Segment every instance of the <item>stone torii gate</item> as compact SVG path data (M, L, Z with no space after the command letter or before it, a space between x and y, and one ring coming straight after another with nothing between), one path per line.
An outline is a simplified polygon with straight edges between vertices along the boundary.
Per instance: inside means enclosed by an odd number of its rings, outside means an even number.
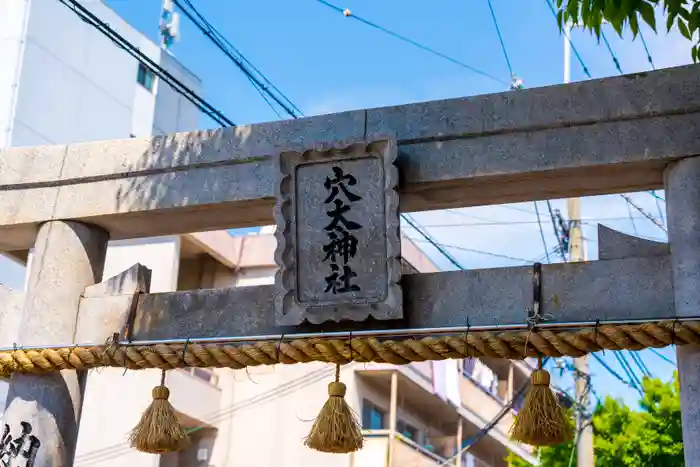
M13 252L35 248L25 295L0 289L0 347L21 348L99 344L127 326L129 343L177 342L204 337L228 342L310 336L323 331L327 336L396 335L429 335L444 332L505 332L527 329L528 309L533 308L533 275L541 285L539 307L548 317L541 327L549 332L648 322L693 323L700 313L700 100L699 65L524 91L347 112L294 120L137 139L9 149L0 154L0 251ZM395 263L398 226L397 203L404 212L648 190L666 189L670 245L650 243L602 228L598 262L436 273L398 277ZM278 222L278 257L282 276L275 286L148 294L149 271L138 265L100 284L107 240L143 237L269 224ZM66 467L72 464L86 374L67 369L49 374L12 373L5 418L13 437L34 435L35 467ZM323 225L308 210L351 171L361 183L375 184L361 196L374 201L358 208L371 233L357 235L364 250L357 265L361 290L350 303L322 294L308 280L324 280L306 264ZM686 467L700 467L700 346L678 346ZM557 342L533 339L534 351L576 356L584 353L563 333ZM325 178L333 148L346 152L324 189L311 183ZM517 343L487 353L522 359ZM279 296L296 296L290 303Z

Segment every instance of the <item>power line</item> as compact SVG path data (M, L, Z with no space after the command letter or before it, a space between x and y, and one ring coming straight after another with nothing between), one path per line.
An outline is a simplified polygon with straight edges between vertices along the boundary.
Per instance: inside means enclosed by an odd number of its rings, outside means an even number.
M651 373L650 371L639 354L630 350L627 351L635 364L639 369L643 376L644 377L651 377Z
M540 215L539 209L536 201L533 201L534 206L537 219L538 226L546 257L548 263L551 263L551 259L549 253L544 233L544 230Z
M437 243L444 248L448 248L474 253L505 259L521 262L528 264L533 264L533 262L525 259L510 256L496 253L489 252L481 250L473 249L456 245L447 244L441 243ZM427 242L426 240L416 239L411 239L420 243Z
M627 360L623 352L617 352L616 355L620 356L620 361L623 362L626 368L629 373L629 377L634 380L635 383L641 392L642 389L641 382L634 371L634 370L631 365Z
M440 464L435 467L444 467L448 465L468 451L489 433L513 407L516 401L518 401L524 394L531 384L529 378L516 392L508 403L504 405L497 415L486 425L470 439L467 440L468 444L460 449L457 453ZM545 357L542 362L543 368L549 359L549 357Z
M538 224L538 220L526 221L496 221L482 217L474 216L462 213L455 212L453 213L476 219L482 219L487 222L463 223L428 224L423 227L430 228L466 227L502 226L519 225L531 225ZM604 222L609 221L620 221L634 219L643 219L647 217L639 216L626 216L624 217L592 218L570 219L572 221L576 221L587 224Z
M634 233L635 233L636 236L638 233L635 221L634 222L633 215L631 209L631 205L628 203L626 203L629 219L631 221Z
M655 190L653 190L648 192L655 200L655 204L659 213L659 217L662 223L665 224L664 211L660 203L660 201L665 203L665 199L661 197L657 194Z
M630 197L624 194L619 195L624 198L627 203L634 208L649 220L662 230L667 233L665 226L657 219L635 203Z
M593 78L590 73L573 42L570 37L570 34L563 30L563 33L570 45L572 50L574 53L586 76L591 79ZM550 0L545 0L551 12L557 21L557 14Z
M162 80L172 87L175 91L181 94L199 109L215 121L222 126L236 126L233 122L162 67L140 51L139 49L115 31L107 24L101 20L76 0L57 0L72 11L84 22L95 28L116 45L124 50Z
M558 248L559 247L555 246L534 259L529 261L529 262L534 263L541 262L545 259L548 259L548 262L551 254L554 254L558 252Z
M333 10L342 14L346 17L354 19L362 23L410 44L434 55L449 61L452 63L462 67L482 76L504 85L509 86L510 84L488 73L463 62L402 35L392 31L355 14L348 9L341 8L325 0L315 0Z
M673 361L662 354L655 349L653 348L649 348L652 352L653 353L666 362L674 366L676 366L676 362Z
M249 81L250 81L254 88L263 99L270 108L277 116L280 120L283 118L279 112L270 101L267 95L265 95L264 90L258 87L254 81L249 77L247 77Z
M261 71L224 36L195 9L190 0L184 0L193 10L194 12L211 31L216 35L218 39L231 49L244 62L264 80L275 91L300 115L304 117L304 114L289 98L266 77L262 71Z
M452 255L441 247L428 233L424 231L406 214L402 214L401 218L405 221L422 236L455 266L461 270L465 269Z
M648 193L657 200L659 200L663 202L665 202L665 198L662 197L657 194L655 190L652 190L648 192Z
M499 207L506 209L522 212L532 214L536 214L533 211L522 207L511 206L507 205L496 205Z
M190 20L198 29L216 45L219 50L227 56L254 85L260 88L266 93L292 117L297 118L296 114L290 106L269 90L267 86L263 83L247 69L240 59L229 49L234 49L242 58L242 54L234 48L230 42L224 38L222 34L207 21L189 0L182 0L192 11L188 11L180 0L173 0L173 2ZM257 70L260 75L268 82L269 82L259 70ZM227 49L226 45L230 46Z
M652 69L652 70L656 70L651 54L648 48L643 34L641 28L639 28L638 32L645 51L646 52L648 61Z
M631 388L638 390L633 383L627 381L608 365L600 356L595 353L589 354L594 357L598 362L605 369L619 381L625 385ZM612 352L615 353L617 352Z
M604 31L601 31L601 36L607 48L616 67L616 68L620 74L623 74L619 61L614 52L606 36Z
M499 40L502 49L511 77L514 76L513 70L505 45L497 20L495 12L493 8L491 0L487 0L488 5Z
M636 379L631 373L631 369L628 369L626 363L627 363L623 356L618 352L613 352L615 357L630 381L629 385L640 393L641 396L642 392L637 383Z
M472 214L468 214L464 212L454 209L447 209L446 212L460 216L484 221L488 223L496 222L492 220L492 219L474 215Z

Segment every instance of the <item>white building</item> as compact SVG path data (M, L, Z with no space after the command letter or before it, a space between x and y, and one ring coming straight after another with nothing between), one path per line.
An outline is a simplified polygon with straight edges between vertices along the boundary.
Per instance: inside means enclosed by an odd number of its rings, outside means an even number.
M138 137L196 129L200 111L186 99L165 84L158 81L150 71L77 16L57 0L0 0L0 149L11 146L31 146L117 138ZM201 91L201 81L172 57L127 23L101 1L90 0L83 5L196 93ZM15 288L23 286L23 267L0 257L0 282Z
M161 86L152 73L91 26L80 20L76 14L58 1L32 0L7 0L0 3L0 147L37 145L148 136L154 133L169 133L197 128L199 110L165 84ZM83 2L85 6L148 56L197 93L201 88L200 80L159 47L129 25L102 2L92 0Z

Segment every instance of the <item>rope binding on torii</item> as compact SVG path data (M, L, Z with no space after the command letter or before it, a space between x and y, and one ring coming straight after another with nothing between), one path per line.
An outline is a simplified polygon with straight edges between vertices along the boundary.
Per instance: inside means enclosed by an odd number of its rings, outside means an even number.
M631 324L607 324L571 329L551 327L538 328L536 332L527 329L506 331L463 331L442 335L437 334L419 338L409 335L387 339L379 337L353 337L349 339L319 337L278 341L197 343L196 339L191 339L186 343L156 343L148 345L113 343L101 345L79 345L54 348L13 348L0 351L0 377L7 378L14 373L42 374L66 369L87 370L105 367L116 367L134 370L158 368L167 370L178 368L197 367L241 369L250 366L320 362L344 364L354 361L398 364L438 360L487 357L519 360L529 357L577 357L603 350L641 350L647 348L660 348L670 345L700 344L700 321L675 319L666 321Z

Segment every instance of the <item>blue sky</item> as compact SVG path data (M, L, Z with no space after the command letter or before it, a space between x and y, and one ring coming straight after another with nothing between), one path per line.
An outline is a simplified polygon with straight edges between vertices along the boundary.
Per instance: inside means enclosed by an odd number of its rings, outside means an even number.
M195 5L243 54L269 77L307 115L353 109L503 91L503 85L405 43L334 11L316 0L262 0L255 2L215 0L193 0ZM336 5L453 57L508 82L509 72L496 35L486 0L425 2L410 0L382 0L378 1L346 0L342 3L334 1ZM524 1L492 0L514 70L528 87L556 84L562 80L562 40L553 17L544 0ZM278 119L243 76L184 16L181 22L181 39L172 49L175 55L204 81L204 96L236 123L248 123ZM135 27L153 38L157 39L161 0L112 0L106 2ZM608 52L586 33L574 31L573 40L594 77L615 75L616 71ZM625 73L650 69L640 41L622 41L609 30L609 38ZM657 66L667 66L689 61L690 55L686 47L667 48L669 41L645 30ZM575 62L572 66L572 80L585 79L580 66ZM677 35L670 41L682 43Z
M316 0L270 0L248 1L220 0L191 0L205 16L307 115L505 91L505 86L403 42L336 12ZM336 5L453 57L508 83L509 71L485 0L422 2L411 0L346 0ZM423 225L442 243L453 246L450 250L466 268L523 265L521 261L496 257L488 253L516 258L546 260L532 202L503 207L498 206L416 214L415 219ZM544 0L492 0L514 71L528 87L558 84L563 78L563 40ZM181 23L181 40L173 46L173 54L204 81L203 97L238 124L279 119L233 64L183 17ZM584 231L589 258L596 258L596 221L629 233L665 240L664 232L634 211L631 218L624 200L614 195L583 200ZM135 27L157 41L161 0L112 0L107 3ZM657 36L643 28L655 64L661 68L690 62L690 44L676 34ZM606 48L585 32L573 31L572 38L594 79L618 74ZM608 29L610 42L625 74L650 69L641 41L622 40ZM624 398L630 405L636 402L636 393L619 382L593 360L591 366L596 392ZM668 380L674 368L647 350L640 354L654 375ZM658 218L662 216L652 195L642 193L632 195L637 203ZM540 203L549 250L556 244L544 203ZM419 243L441 268L454 269L435 249ZM572 81L587 79L580 65L572 55ZM601 357L621 374L625 374L610 352ZM552 205L566 213L563 201L554 201ZM572 382L565 377L559 384L570 389ZM673 358L673 349L663 349L663 355ZM202 117L201 127L216 126ZM420 238L408 229L410 236Z

